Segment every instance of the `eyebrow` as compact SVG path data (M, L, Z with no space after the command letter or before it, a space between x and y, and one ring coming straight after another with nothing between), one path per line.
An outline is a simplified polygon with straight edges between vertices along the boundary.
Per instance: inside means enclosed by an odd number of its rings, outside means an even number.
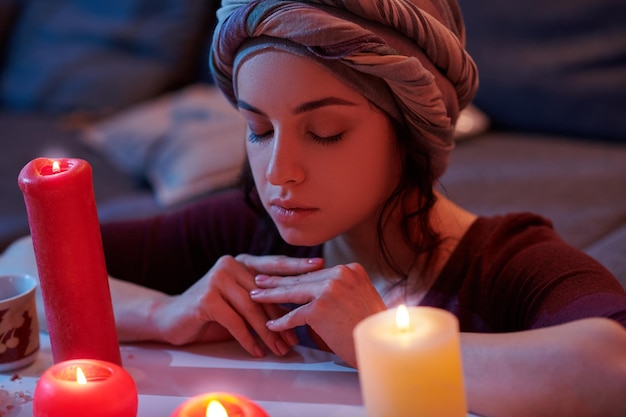
M357 104L351 101L336 97L333 96L324 98L303 103L297 106L293 111L294 115L300 114L318 109L323 107L336 105L351 106L356 106ZM237 103L238 107L245 110L262 115L264 115L264 113L258 109L246 102L242 100L238 100Z

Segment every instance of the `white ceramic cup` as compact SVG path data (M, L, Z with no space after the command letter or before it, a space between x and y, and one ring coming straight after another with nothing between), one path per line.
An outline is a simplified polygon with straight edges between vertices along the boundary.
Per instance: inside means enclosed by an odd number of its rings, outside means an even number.
M35 292L37 285L37 280L29 275L0 275L0 372L6 372L27 366L35 360L39 347L39 332L35 296Z

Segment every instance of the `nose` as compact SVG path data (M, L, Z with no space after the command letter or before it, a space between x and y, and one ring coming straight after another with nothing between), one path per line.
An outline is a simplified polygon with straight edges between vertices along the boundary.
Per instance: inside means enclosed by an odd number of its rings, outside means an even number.
M303 155L296 137L292 135L287 135L277 131L272 142L271 153L266 170L267 181L273 185L284 185L290 183L299 183L303 181L305 177L305 172L301 157Z

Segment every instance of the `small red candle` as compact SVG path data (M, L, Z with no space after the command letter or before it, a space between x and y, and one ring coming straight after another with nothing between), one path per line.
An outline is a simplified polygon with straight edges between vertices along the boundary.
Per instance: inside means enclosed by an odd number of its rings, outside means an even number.
M240 395L220 392L214 392L200 395L193 397L182 404L172 413L170 417L224 417L223 413L213 416L209 412L209 405L213 402L217 402L222 406L226 413L225 417L269 417L269 415L257 404L245 397ZM217 407L218 411L222 407Z
M137 417L138 395L134 380L124 369L117 365L109 362L97 360L81 359L57 363L45 371L37 383L33 397L33 417Z
M86 161L79 159L59 159L37 158L28 163L20 172L17 182L24 196L34 248L52 351L55 363L72 359L86 358L97 359L122 364L115 324L93 188L91 167Z

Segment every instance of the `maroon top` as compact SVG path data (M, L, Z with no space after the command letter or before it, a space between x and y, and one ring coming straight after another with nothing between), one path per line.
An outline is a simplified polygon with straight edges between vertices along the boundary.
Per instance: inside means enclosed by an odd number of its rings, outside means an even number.
M422 301L421 305L440 307L457 314L462 331L481 332L504 332L543 327L586 317L599 316L613 318L626 327L626 293L616 279L599 263L581 251L568 245L557 235L549 221L534 214L522 213L491 217L479 217L459 243L437 281ZM286 244L272 225L259 219L258 215L246 205L240 191L228 191L206 199L178 212L146 220L106 224L102 226L103 241L109 272L112 276L171 294L180 293L205 274L221 255L247 253L256 255L277 254L305 257L320 257L323 246L297 247Z

